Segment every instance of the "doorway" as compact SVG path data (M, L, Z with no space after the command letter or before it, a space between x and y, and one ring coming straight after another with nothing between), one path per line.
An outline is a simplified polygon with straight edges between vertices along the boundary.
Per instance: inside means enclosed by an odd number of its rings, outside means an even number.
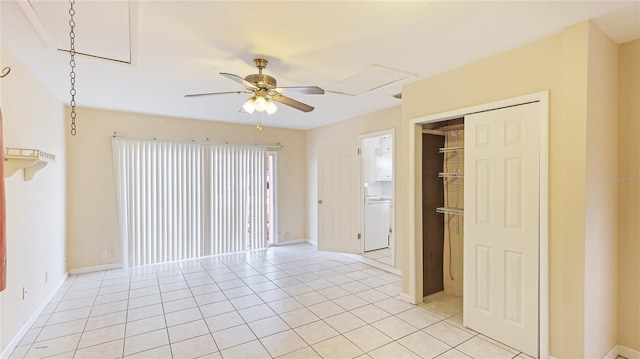
M394 171L394 135L393 130L389 130L360 136L361 162L361 190L362 195L360 199L361 227L362 238L360 251L362 256L387 266L394 267L393 235Z
M535 320L528 315L527 323L535 322L535 332L540 335L515 335L515 337L535 337L534 347L521 350L535 356L548 357L549 340L548 265L548 91L535 94L413 119L409 128L409 219L409 252L422 253L422 204L420 176L421 167L423 125L463 117L473 119L473 126L467 128L465 140L474 139L467 144L476 156L464 165L465 180L468 184L464 197L468 211L464 212L464 228L468 238L474 237L473 241L464 241L464 293L464 324L477 329L478 317L469 313L503 314L501 324L524 324L521 309L529 297L535 297ZM498 247L504 244L511 246L518 243L517 236L509 234L498 242L482 242L482 238L495 239L496 235L483 234L479 237L470 233L482 231L484 227L500 229L501 233L520 230L531 225L522 224L534 222L535 248L526 249L514 248L503 249ZM410 291L408 300L414 303L422 303L423 278L422 269L424 264L421 256L410 256L408 278ZM531 116L512 112L506 118L500 116L483 123L476 121L481 113L503 113L507 108L524 107L532 103L537 109ZM518 344L509 340L512 331L504 331L504 338L480 327L479 332L517 348ZM507 150L505 144L516 146L530 142L533 137L536 146L523 148L529 157L519 157L521 152ZM494 284L501 284L505 293L493 292ZM524 268L532 262L525 258L535 258L535 270ZM534 213L536 217L532 222L521 215ZM514 211L502 209L492 212L504 205L519 209ZM534 163L535 171L530 171L524 167L528 163ZM535 189L527 187L533 177ZM529 279L529 272L535 273L535 281ZM488 149L487 153L480 154L479 149ZM527 254L529 250L534 250L534 257ZM499 156L492 160L493 154L503 154ZM470 321L475 321L476 325L469 325Z

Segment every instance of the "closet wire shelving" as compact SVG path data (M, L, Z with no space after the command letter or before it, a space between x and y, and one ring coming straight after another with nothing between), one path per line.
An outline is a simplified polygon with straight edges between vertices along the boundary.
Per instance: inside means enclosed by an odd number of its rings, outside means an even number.
M464 210L460 203L461 188L460 187L460 180L465 176L461 169L461 156L464 150L464 146L461 146L460 139L461 130L455 130L452 134L455 139L455 146L449 146L440 148L439 153L454 155L456 156L455 161L455 167L453 172L443 172L439 173L439 177L443 179L446 189L449 183L453 182L455 187L454 191L455 195L454 206L440 207L436 208L436 212L448 215L452 215L456 216L456 234L459 234L460 230L460 216L464 215ZM445 158L445 163L447 162Z

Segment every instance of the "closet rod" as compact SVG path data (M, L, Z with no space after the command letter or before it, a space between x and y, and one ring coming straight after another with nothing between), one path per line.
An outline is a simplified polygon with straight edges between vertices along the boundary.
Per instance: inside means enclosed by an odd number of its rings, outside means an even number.
M464 128L464 124L455 124L457 125L442 126L444 127L437 128L434 130L447 132L450 131L463 130Z
M208 138L204 141L203 141L172 139L143 138L117 136L114 131L113 139L136 140L150 141L167 142L191 143L198 144L228 145L229 146L247 146L260 147L262 148L276 150L284 148L284 146L280 142L275 145L270 145L248 144L233 143L223 142L211 142Z
M424 134L430 134L435 135L444 136L447 134L443 131L433 130L427 129L423 129L422 132Z

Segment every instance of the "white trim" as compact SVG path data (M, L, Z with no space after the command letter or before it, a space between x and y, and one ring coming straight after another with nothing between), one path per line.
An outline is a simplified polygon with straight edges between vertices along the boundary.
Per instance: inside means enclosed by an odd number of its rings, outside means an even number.
M629 348L621 345L617 345L616 348L617 353L616 354L624 357L628 359L640 359L640 351Z
M270 220L271 230L273 234L272 240L274 245L280 245L280 242L278 232L278 203L277 199L278 195L278 151L267 151L267 157L273 157L272 165L271 182L273 188L271 188L271 199L272 211Z
M312 245L317 247L318 243L317 240L310 239L306 241L308 243Z
M280 241L279 240L277 244L274 245L277 246L281 246L300 243L305 243L310 242L306 239L291 239L293 240Z
M602 358L605 359L616 359L618 355L619 347L620 346L616 345Z
M543 358L549 356L550 344L550 331L549 288L550 284L549 265L549 91L539 92L540 127L539 132L539 224L539 357Z
M0 354L0 358L4 359L8 358L22 340L25 334L30 330L32 326L42 313L46 307L62 286L65 282L69 275L69 272L65 272L61 278L51 290L42 302L12 339L10 340L8 344L5 348Z
M549 179L548 170L549 162L548 141L549 133L548 129L549 121L549 91L543 91L536 93L445 112L410 119L409 134L409 208L409 234L409 252L414 254L409 256L409 270L407 274L409 281L409 293L402 295L407 295L410 302L416 304L422 302L422 259L418 257L422 252L422 241L417 240L416 233L416 214L418 210L416 206L416 143L421 144L421 140L417 142L417 134L422 132L421 124L441 121L461 117L472 113L490 110L533 102L540 102L540 210L539 239L540 243L539 264L539 356L543 358L549 356L549 255L548 250L549 190L548 183Z
M69 274L73 275L80 274L102 271L106 270L119 269L123 268L123 267L122 263L112 263L114 264L109 264L94 266L77 268L71 269L69 270Z
M417 240L415 218L418 210L416 207L416 181L415 177L416 169L416 128L419 126L417 120L411 120L409 128L409 184L408 188L409 202L408 228L409 232L409 270L407 274L409 282L409 291L408 295L410 303L419 304L423 301L423 295L422 260L418 261L417 256L423 254L422 240ZM421 139L419 142L422 148Z

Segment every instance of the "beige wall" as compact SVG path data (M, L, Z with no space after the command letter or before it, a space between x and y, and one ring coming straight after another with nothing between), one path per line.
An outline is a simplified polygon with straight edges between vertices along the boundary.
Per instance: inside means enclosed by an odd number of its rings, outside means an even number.
M564 95L556 104L552 99L550 107L559 107L563 110L559 116L550 114L550 190L549 236L550 316L551 354L559 358L584 357L584 346L585 240L586 139L587 99L589 34L589 24L585 22L567 28L563 34L563 49L562 58L563 72L559 75L563 82ZM559 124L560 128L553 130L553 124Z
M619 197L619 231L618 266L618 343L634 350L640 351L640 175L640 39L621 45L619 51L619 66L620 70L619 81L620 105L619 147L619 177L626 180L618 183Z
M0 104L2 108L4 129L4 146L9 147L18 147L39 149L56 155L56 160L38 172L31 181L24 182L22 170L5 179L6 192L7 266L7 289L1 293L0 324L1 330L0 351L4 350L22 327L52 291L65 274L65 175L64 106L3 44L1 50L1 65L11 67L11 73L0 81L2 89ZM22 300L22 289L25 285L29 291L26 298ZM48 279L45 283L45 272Z
M612 320L604 320L605 327L592 327L602 316L585 316L585 281L591 273L585 269L586 233L586 200L613 206L616 200L612 198L613 189L595 168L616 158L615 151L608 147L602 155L600 150L616 141L609 128L604 138L588 151L587 132L594 136L603 125L596 120L607 112L606 120L615 129L616 124L608 112L615 106L615 95L609 94L599 98L606 90L588 89L602 82L609 90L616 85L612 82L612 43L587 21L568 28L562 33L407 86L403 91L401 160L398 186L405 187L409 184L409 152L409 128L411 119L547 90L550 96L549 119L549 174L550 348L551 355L559 358L580 357L593 354L610 344L612 335L603 331L611 330ZM611 250L616 246L609 244L616 239L610 222L602 232L589 236L589 260L598 255L595 251L599 245L608 251L603 260L607 271L597 285L589 286L590 291L607 287L603 282L612 277ZM402 239L403 257L414 256L419 263L419 253L409 248L406 235L409 225L408 208L402 205L396 235ZM588 340L599 334L600 340L588 346L589 353L585 353L585 325L589 325ZM604 195L587 197L587 188L596 190L607 189ZM604 294L606 310L612 310L610 303L616 295ZM403 276L403 291L408 294L410 285L409 276ZM401 192L397 203L409 203L408 192ZM600 50L607 51L606 59L598 60L596 53ZM420 217L414 220L416 233L420 233ZM607 214L608 221L615 221L615 214ZM615 171L615 167L606 164L604 170ZM595 208L588 215L598 215L600 210ZM408 260L404 262L403 272L408 271ZM589 302L590 308L600 305Z
M610 39L594 25L590 23L589 30L587 102L586 163L585 276L585 323L584 356L590 358L603 358L617 344L618 246L618 185L610 179L618 174L618 45Z
M565 354L564 346L572 341L569 337L575 334L581 324L570 324L578 317L572 313L572 308L564 304L563 284L582 283L577 277L568 283L563 277L563 244L583 237L584 222L574 223L575 214L566 212L563 205L583 208L584 201L575 203L576 184L569 180L581 177L572 166L572 158L580 158L574 152L580 149L584 152L584 139L581 144L579 137L572 136L572 124L563 122L563 99L565 95L563 73L564 35L557 35L407 86L403 90L402 136L403 144L401 151L400 186L409 187L409 152L414 150L408 147L409 128L411 119L532 93L549 90L550 102L550 161L549 165L550 207L550 271L556 274L551 276L550 315L554 319L551 323L551 332L553 337L551 341L552 353L558 357L581 356ZM420 254L409 249L407 235L409 224L408 207L402 206L400 216L400 222L396 233L402 240L403 257L414 256L418 262ZM405 275L403 279L403 293L409 293L409 277ZM409 204L408 191L400 193L398 200ZM415 218L416 233L421 233L419 218ZM403 273L407 273L409 260L405 260ZM565 256L571 260L581 256ZM566 324L576 328L563 328ZM578 292L583 294L583 289L579 288ZM580 294L573 298L583 298Z
M310 130L306 133L307 148L306 161L307 159L308 197L307 217L309 232L309 239L317 243L318 233L318 213L317 209L318 191L318 164L317 160L321 143L331 144L344 143L351 144L355 147L360 145L358 136L390 129L395 129L394 144L394 162L396 173L398 168L400 141L399 132L401 115L399 106L357 117ZM399 251L395 250L396 255L395 259L397 268L400 262ZM399 190L397 176L394 185L396 197ZM398 211L398 206L394 206L395 217ZM398 239L396 235L395 243L397 248Z
M259 132L252 125L239 125L118 112L85 108L79 108L78 113L78 133L76 137L67 136L68 160L68 260L70 269L120 263L122 250L117 233L118 224L112 154L111 137L116 130L118 136L131 137L194 140L249 144L273 144L280 143L285 146L278 151L278 180L279 188L278 201L279 215L278 220L279 240L283 245L287 240L306 239L305 215L306 201L305 150L305 135L303 131L265 127L263 132ZM108 250L108 258L102 259L99 255L101 250Z

